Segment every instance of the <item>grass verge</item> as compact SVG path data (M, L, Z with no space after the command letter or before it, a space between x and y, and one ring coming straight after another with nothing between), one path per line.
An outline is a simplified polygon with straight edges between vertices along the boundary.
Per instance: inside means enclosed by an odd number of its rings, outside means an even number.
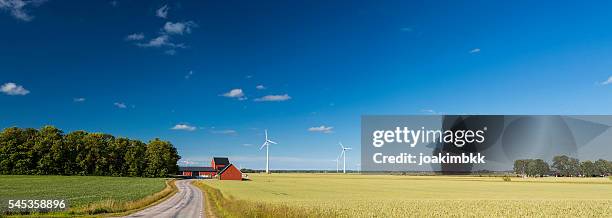
M255 217L262 218L283 217L337 217L337 214L327 211L305 211L300 208L296 208L284 205L272 204L246 201L234 199L232 196L224 196L222 192L205 184L205 182L199 181L194 183L205 194L207 215L214 217L224 218L245 217Z
M149 207L153 206L174 195L178 190L175 184L175 180L174 179L166 181L166 187L161 191L145 197L141 199L122 203L120 202L110 200L90 205L87 207L82 209L81 213L88 214L94 214L107 213L113 216L130 214Z
M40 213L19 214L5 215L8 217L97 217L124 216L155 205L170 197L175 194L178 190L175 184L176 179L166 180L166 187L162 190L153 194L137 200L124 202L113 200L108 200L89 204L83 207L75 208L62 212ZM0 217L3 217L1 213Z

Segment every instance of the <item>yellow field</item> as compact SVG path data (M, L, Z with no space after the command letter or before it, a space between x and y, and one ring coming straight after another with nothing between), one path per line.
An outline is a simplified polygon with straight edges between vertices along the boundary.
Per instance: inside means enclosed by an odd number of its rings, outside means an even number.
M505 182L498 177L434 176L353 175L316 174L250 174L252 181L246 182L207 180L203 183L220 190L223 195L231 199L244 200L242 204L254 207L271 206L302 212L299 214L331 214L335 216L360 217L381 217L430 216L434 215L451 216L477 216L481 217L492 216L564 216L568 217L585 216L612 217L612 180L605 178L546 178L528 179L512 178L512 182Z

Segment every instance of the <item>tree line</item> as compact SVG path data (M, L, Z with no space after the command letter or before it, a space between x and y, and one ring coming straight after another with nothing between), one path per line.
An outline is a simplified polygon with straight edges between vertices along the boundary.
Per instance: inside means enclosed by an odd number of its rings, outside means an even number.
M586 177L597 177L609 175L612 175L612 161L600 159L594 162L590 160L580 161L576 158L569 157L565 155L562 155L553 157L553 163L550 165L542 159L525 159L515 160L514 165L514 173L525 176L542 177L548 175L571 177L575 177L579 176Z
M0 174L27 175L84 175L107 176L154 177L165 177L171 174L176 174L178 170L177 162L180 158L176 149L170 142L157 139L152 140L147 143L122 137L115 137L111 135L102 133L90 133L83 131L76 131L65 134L59 129L52 126L45 126L39 129L29 128L24 129L15 127L5 128L0 134Z

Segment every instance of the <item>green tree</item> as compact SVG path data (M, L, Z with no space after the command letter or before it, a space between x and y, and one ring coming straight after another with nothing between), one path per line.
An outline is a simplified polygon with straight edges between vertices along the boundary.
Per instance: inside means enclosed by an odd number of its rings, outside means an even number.
M145 154L146 154L147 146L146 144L140 141L136 140L130 140L130 143L126 151L124 159L125 161L125 170L128 176L143 176L143 173L147 165Z
M524 160L520 159L521 160L515 160L514 163L514 171L516 174L525 176L526 174L527 167L528 163L528 160Z
M30 128L22 129L16 127L6 128L0 132L0 174L70 175L130 176L140 176L161 177L176 173L178 169L177 162L180 158L175 147L169 142L156 139L147 144L137 140L131 140L127 138L116 138L112 135L100 133L88 133L84 131L75 131L66 135L60 130L52 126L45 126L38 130Z
M150 177L164 177L170 174L175 174L178 169L177 162L180 158L175 147L171 143L166 141L162 141L158 139L153 139L155 140L150 141L147 147L146 151L147 167L145 171L145 176Z
M603 159L598 159L594 164L598 172L598 176L603 176L607 175L610 171L610 169L608 169L608 165L609 165L608 161L607 161Z
M580 161L576 158L569 158L568 165L567 165L570 176L578 176L580 173Z
M19 155L19 146L24 143L22 135L22 130L13 126L12 128L8 128L4 129L0 135L0 174L12 174L14 170L15 163L18 159Z
M580 163L580 174L585 177L589 177L598 176L600 175L599 169L597 169L595 164L592 161L588 160Z

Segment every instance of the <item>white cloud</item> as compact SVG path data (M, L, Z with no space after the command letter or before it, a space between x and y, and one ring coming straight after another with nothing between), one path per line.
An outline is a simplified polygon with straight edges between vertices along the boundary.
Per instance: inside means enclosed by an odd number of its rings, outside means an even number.
M262 85L258 85L257 84L256 89L261 90L267 89L266 88L266 87Z
M131 34L126 37L126 40L129 41L136 41L144 39L144 34L142 33L133 33L135 34Z
M17 19L24 21L31 21L34 17L27 12L26 7L32 6L35 7L45 2L44 0L0 0L0 10L4 10L10 12L12 16L16 18Z
M170 22L166 22L163 28L163 31L168 34L175 34L182 35L185 33L189 34L190 33L192 28L197 27L196 23L192 21L188 21L186 22L178 22L174 23Z
M478 53L482 50L479 48L475 48L471 50L470 49L469 53L474 54L474 53Z
M196 129L196 127L188 125L189 124L176 124L175 126L170 129L174 130L191 131L197 130Z
M323 126L316 127L312 127L308 128L308 131L313 132L331 133L332 133L333 127L329 126L326 126L322 125Z
M254 146L252 145L254 144L250 144L246 143L247 144L243 144L243 146L248 147Z
M118 4L118 2L116 1L111 1L110 4L111 6L116 7Z
M237 133L237 131L230 129L226 130L215 130L211 131L212 133L217 134L227 134L232 135Z
M162 18L167 18L169 7L166 5L163 6L157 10L156 11L156 16Z
M127 108L127 105L125 103L119 102L114 102L116 103L112 104L118 108L122 108L121 109Z
M602 82L601 84L603 85L607 85L612 84L612 76L610 76L607 80Z
M16 83L8 82L10 83L6 83L0 87L0 91L5 94L8 95L26 95L30 93L31 92L23 87L23 86L15 84Z
M286 101L291 99L291 98L288 94L284 94L282 95L267 95L260 98L255 99L254 101Z
M86 98L80 97L78 98L74 98L73 101L76 102L82 102L86 101Z
M161 47L180 48L185 48L185 45L181 43L180 44L176 44L170 41L170 36L164 34L150 40L149 42L145 43L137 43L136 45L140 46L141 47L153 47L157 48ZM169 49L172 50L174 49Z
M185 74L185 79L191 79L189 78L193 75L193 71L191 69L186 76Z
M231 98L237 98L239 100L245 100L246 98L242 89L233 89L228 92L221 95L221 96Z

